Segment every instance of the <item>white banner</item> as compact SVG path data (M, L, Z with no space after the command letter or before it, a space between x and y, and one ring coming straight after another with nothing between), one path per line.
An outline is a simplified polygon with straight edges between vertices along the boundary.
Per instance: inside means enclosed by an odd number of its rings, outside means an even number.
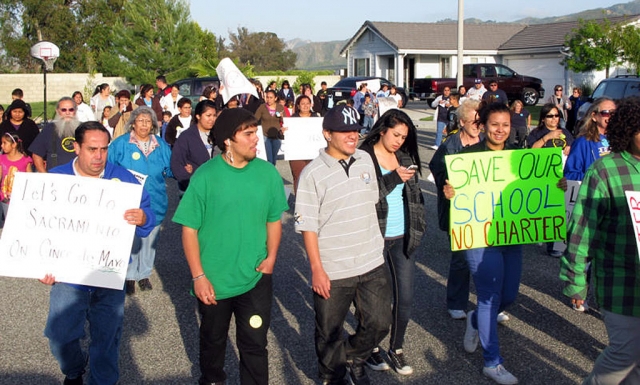
M263 160L268 161L264 139L264 137L263 130L261 125L258 125L256 135L258 136L257 153L257 157Z
M395 98L391 97L385 97L383 98L377 98L378 101L379 117L383 115L386 112L391 109L398 108L398 102Z
M135 227L124 220L124 211L139 207L143 186L119 181L68 175L41 173L16 173L9 210L0 241L0 275L27 278L42 278L48 273L53 274L57 281L123 290L125 276L129 262Z
M630 212L631 218L633 225L633 234L634 232L638 251L638 255L640 256L640 192L636 191L625 191L627 202Z
M565 201L566 223L568 224L572 214L577 198L581 183L581 181L577 181L567 180L567 190L565 193ZM566 242L554 242L553 249L555 251L564 252L567 246ZM565 158L563 155L563 159Z
M256 98L258 97L256 88L245 76L229 58L223 58L220 62L216 69L220 82L222 86L219 91L223 98L223 103L226 104L233 96L243 94L253 94Z
M359 81L361 82L356 82L356 89L359 89L360 85L364 83L366 83L368 88L372 93L376 94L380 89L381 88L379 79L367 79L369 80Z
M301 118L298 117L294 118L283 118L283 126L287 128L285 132L285 139L286 149L284 152L285 160L311 160L316 158L319 154L319 150L325 148L327 144L322 132L322 126L323 118L319 117Z

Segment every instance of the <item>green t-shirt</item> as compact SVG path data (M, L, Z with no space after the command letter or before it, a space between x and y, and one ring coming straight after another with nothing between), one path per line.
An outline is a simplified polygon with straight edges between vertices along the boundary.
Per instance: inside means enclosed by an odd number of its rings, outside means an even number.
M255 270L267 256L267 223L279 221L283 212L288 209L282 180L276 168L269 163L257 158L241 169L233 168L219 156L199 167L193 176L172 220L181 225L198 230L198 236L201 262L206 275L213 285L218 300L240 295L252 289L260 279L261 274Z

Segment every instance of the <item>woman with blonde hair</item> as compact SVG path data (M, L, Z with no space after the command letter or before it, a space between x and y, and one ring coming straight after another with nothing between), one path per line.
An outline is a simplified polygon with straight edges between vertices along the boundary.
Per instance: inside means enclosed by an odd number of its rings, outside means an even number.
M527 135L529 134L529 128L531 124L531 114L524 108L524 104L519 100L515 100L512 104L510 109L511 111L511 130L509 139L509 143L518 148L523 148L525 144Z

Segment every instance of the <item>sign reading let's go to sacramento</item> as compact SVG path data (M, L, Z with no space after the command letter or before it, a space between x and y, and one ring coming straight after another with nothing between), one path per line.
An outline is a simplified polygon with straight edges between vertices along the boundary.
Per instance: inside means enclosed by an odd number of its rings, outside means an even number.
M494 246L560 241L564 241L566 236L565 202L564 193L557 185L563 174L561 148L556 148L500 151L491 151L449 155L445 157L449 183L455 188L455 196L451 199L450 212L450 233L452 251Z

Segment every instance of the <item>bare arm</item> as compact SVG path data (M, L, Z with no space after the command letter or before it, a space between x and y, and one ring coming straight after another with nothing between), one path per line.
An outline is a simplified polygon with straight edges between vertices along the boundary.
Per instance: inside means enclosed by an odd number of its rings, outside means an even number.
M44 159L40 156L34 153L32 156L33 162L37 172L46 173L46 168Z
M274 222L269 222L266 224L267 228L267 255L266 259L262 261L255 270L264 274L272 274L273 272L277 254L279 247L282 235L282 229L281 220Z
M331 282L322 265L320 257L317 232L303 231L302 233L312 273L312 290L316 293L327 300L330 296Z
M198 230L184 226L183 225L182 236L182 240L184 252L193 278L198 278L193 281L193 290L198 299L208 305L212 304L214 305L218 303L215 300L215 292L212 285L206 276L204 276L204 271L201 263L198 236Z

